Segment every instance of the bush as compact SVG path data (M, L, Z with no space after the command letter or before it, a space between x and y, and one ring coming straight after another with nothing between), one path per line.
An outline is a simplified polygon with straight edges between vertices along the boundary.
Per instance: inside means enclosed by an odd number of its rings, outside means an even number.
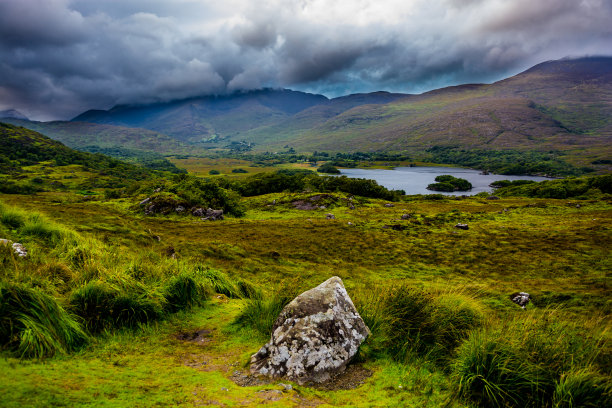
M317 172L331 174L340 174L341 172L335 166L330 163L325 163L317 169Z
M74 318L61 307L54 298L35 288L30 288L18 283L1 282L0 287L0 343L10 349L17 357L40 358L53 355L57 353L64 353L76 350L88 342L88 337Z
M235 168L237 169L232 169L232 173L248 173L248 171L244 169L240 168Z
M209 175L219 175L220 173L221 172L215 169L211 169L209 172Z

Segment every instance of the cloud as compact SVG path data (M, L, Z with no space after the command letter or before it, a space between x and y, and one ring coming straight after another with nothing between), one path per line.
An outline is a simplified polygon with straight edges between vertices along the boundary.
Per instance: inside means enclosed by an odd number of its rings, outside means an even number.
M384 90L412 93L465 82L491 82L545 60L590 54L612 54L612 4L606 0L266 0L254 3L246 0L207 1L199 0L99 0L1 0L0 5L0 109L15 108L37 119L68 118L90 108L107 108L117 103L141 103L267 87L286 87L337 96L345 93Z

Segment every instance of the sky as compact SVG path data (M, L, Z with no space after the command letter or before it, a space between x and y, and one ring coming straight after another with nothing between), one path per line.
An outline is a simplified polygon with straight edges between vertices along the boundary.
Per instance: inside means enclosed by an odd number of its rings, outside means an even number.
M562 58L612 54L612 0L205 0L0 0L0 110L14 108L36 120L68 119L88 109L107 109L116 104L139 104L268 87L294 89L334 97L353 93L380 91L418 93L446 86L467 83L489 83L517 73L543 61Z

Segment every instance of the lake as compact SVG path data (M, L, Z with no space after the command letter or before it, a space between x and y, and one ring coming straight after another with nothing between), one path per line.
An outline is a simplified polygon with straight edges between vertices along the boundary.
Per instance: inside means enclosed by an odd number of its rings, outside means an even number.
M497 180L528 180L539 181L546 180L549 178L530 176L518 176L498 175L494 174L484 175L478 170L449 167L420 167L398 167L392 170L370 169L340 169L342 175L353 178L362 178L375 180L381 185L389 189L396 189L404 190L407 195L422 194L431 194L438 193L450 195L473 195L485 191L489 192L493 190L488 185ZM427 185L435 182L435 176L447 174L468 180L473 186L472 190L465 192L441 192L431 191L426 189Z

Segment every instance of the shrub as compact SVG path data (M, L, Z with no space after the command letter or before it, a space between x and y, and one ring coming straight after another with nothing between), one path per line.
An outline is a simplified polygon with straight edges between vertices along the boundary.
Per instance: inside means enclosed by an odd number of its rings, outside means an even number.
M14 355L21 357L29 357L40 358L53 355L57 353L64 353L78 349L88 342L88 337L74 318L61 307L54 298L35 288L30 288L18 283L1 282L0 287L0 343L10 349Z
M334 174L340 174L341 172L335 166L330 163L325 163L317 169L317 172L323 173Z
M211 169L209 172L209 175L219 175L220 173L221 172L215 169Z
M248 173L248 171L244 169L240 168L235 168L237 169L232 169L232 173Z

